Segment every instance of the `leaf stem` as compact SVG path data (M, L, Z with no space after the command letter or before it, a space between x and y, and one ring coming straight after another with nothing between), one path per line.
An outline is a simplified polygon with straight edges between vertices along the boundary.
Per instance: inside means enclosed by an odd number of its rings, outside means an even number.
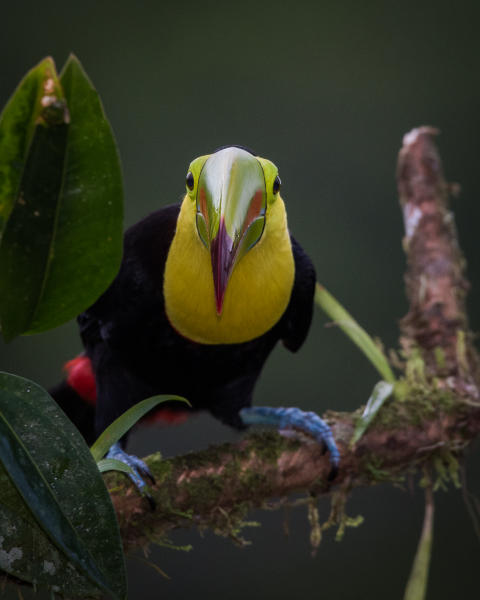
M405 592L404 600L424 600L426 596L427 585L433 534L434 508L434 500L432 486L430 481L425 489L425 513L422 531L417 550L410 575Z
M318 305L334 323L338 325L342 330L362 352L379 373L384 381L395 384L395 377L392 371L385 355L371 337L343 307L323 286L317 283L315 293L315 301Z

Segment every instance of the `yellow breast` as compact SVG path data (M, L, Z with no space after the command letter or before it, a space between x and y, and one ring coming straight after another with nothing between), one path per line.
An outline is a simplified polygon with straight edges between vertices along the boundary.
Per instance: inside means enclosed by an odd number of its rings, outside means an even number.
M179 333L191 340L205 344L226 344L246 342L262 335L277 323L287 308L294 281L294 263L283 200L279 196L268 210L265 228L261 239L235 266L226 290L222 314L217 316L216 310L210 254L197 235L195 221L195 207L188 195L182 203L175 235L170 248L165 268L164 285L165 309L170 322Z

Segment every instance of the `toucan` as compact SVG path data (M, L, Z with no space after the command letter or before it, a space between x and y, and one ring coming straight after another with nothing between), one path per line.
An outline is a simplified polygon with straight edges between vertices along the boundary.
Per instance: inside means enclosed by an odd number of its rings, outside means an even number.
M123 259L118 275L99 299L77 318L85 353L71 364L69 380L53 392L67 413L77 410L72 399L74 393L96 404L82 420L94 417L94 435L98 434L126 410L143 399L159 394L175 394L188 398L192 410L206 410L226 424L240 430L255 423L305 431L329 450L333 477L341 459L329 427L318 415L295 408L252 407L254 388L267 358L279 340L292 352L296 352L304 342L311 324L316 276L311 260L289 232L285 207L280 192L281 181L276 166L243 146L227 146L195 159L187 169L184 202L161 208L128 229L125 235ZM107 456L126 462L133 469L132 479L140 491L144 491L148 470L143 461L125 452L123 441L112 446ZM175 405L170 405L168 414L175 414Z

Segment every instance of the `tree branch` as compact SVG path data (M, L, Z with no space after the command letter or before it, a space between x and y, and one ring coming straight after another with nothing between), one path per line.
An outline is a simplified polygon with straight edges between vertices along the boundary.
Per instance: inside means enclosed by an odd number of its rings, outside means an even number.
M146 459L158 481L151 491L157 503L157 510L152 512L121 475L109 474L108 480L126 548L130 549L164 539L170 529L189 526L210 527L218 533L236 537L243 518L250 508L265 506L268 501L301 491L317 495L382 481L397 481L399 477L430 461L456 464L455 455L480 433L480 416L478 362L467 320L464 298L469 287L464 274L465 263L459 248L452 214L448 210L448 186L443 175L440 159L433 141L436 130L421 126L405 136L398 163L398 189L405 222L404 248L407 254L408 268L405 278L410 310L401 323L401 342L404 361L404 374L396 385L394 397L383 406L370 428L353 448L350 442L360 410L350 414L329 412L325 417L331 426L341 454L340 472L334 482L328 482L329 459L314 442L287 439L273 432L249 434L240 444L229 444L165 461L154 455Z
M403 213L406 233L403 242L408 262L408 268L405 278L407 295L411 308L401 323L401 344L407 355L411 355L413 347L420 347L429 375L445 377L445 383L460 393L478 398L478 359L472 344L472 336L469 332L465 301L469 285L464 275L465 261L458 244L453 214L448 209L448 192L456 187L447 185L443 174L441 160L432 138L439 132L432 127L420 127L405 135L399 156L397 172L398 190Z

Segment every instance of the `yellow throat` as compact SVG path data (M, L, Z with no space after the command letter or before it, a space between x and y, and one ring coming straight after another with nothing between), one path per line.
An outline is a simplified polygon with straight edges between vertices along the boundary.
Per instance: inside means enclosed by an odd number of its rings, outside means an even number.
M193 341L205 344L228 344L246 342L262 335L277 323L287 308L294 282L294 263L284 204L280 196L268 208L264 232L259 242L241 258L233 270L226 290L222 313L217 315L210 253L197 234L195 219L195 206L188 194L182 204L174 237L167 258L164 279L164 293L166 313L171 324L181 335Z

